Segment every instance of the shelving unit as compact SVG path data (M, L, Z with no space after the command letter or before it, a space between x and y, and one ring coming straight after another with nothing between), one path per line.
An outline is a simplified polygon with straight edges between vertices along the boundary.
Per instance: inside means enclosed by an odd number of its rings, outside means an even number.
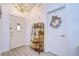
M30 44L32 49L36 51L40 54L40 52L44 51L44 24L42 23L35 23L35 25L34 23L32 27L31 40L31 44Z

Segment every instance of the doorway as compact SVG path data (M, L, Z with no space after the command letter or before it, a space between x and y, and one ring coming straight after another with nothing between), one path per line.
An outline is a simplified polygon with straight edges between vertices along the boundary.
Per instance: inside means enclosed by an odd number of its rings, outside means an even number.
M10 39L9 37L10 41L10 49L12 49L25 45L25 41L26 31L26 23L24 22L26 22L24 18L16 16L10 15L9 26L10 26L9 29L9 33Z

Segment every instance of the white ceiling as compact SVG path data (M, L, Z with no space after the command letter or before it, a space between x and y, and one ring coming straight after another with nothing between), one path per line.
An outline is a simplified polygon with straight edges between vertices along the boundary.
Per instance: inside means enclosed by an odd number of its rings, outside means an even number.
M28 6L30 10L37 4L35 3L27 3L26 6Z

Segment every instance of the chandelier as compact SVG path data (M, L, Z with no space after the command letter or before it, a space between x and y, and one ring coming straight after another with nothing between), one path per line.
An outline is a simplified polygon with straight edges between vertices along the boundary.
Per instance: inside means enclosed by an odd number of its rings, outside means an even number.
M28 6L27 8L26 4L21 3L19 4L18 4L14 7L16 8L18 12L25 13L27 10L28 12Z

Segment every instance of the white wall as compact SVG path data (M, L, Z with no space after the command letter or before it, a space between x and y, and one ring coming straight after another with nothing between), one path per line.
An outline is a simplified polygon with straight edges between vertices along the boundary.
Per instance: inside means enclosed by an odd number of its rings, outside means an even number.
M79 55L79 51L77 51L77 47L79 46L79 4L68 4L66 5L67 9L67 18L68 22L67 26L68 24L68 28L69 32L68 30L69 37L68 39L69 41L69 55Z
M29 42L30 36L30 32L31 28L30 30L30 24L29 20L31 19L29 19L30 17L29 13L30 14L29 12L25 18L26 22L26 36L25 45L29 45L30 43Z
M9 24L9 18L8 20L9 16L8 13L9 15L9 5L8 7L7 6L6 4L2 4L2 31L1 36L2 34L2 43L1 50L2 52L5 51L9 50L9 26L8 28ZM6 7L7 7L6 9L5 7Z
M39 4L38 4L36 5L32 8L32 9L30 13L30 18L28 22L29 22L28 26L29 24L28 28L29 26L29 36L28 34L29 38L29 44L30 42L32 29L32 25L35 23L40 22L44 22L45 18L44 20L44 14L43 10L44 12L42 4L40 7ZM40 18L39 19L39 17L40 17Z
M32 24L36 22L44 22L43 15L44 14L43 10L44 12L43 7L41 4L40 7L38 3L34 8L32 8L30 15L30 21ZM40 15L40 19L39 17Z

